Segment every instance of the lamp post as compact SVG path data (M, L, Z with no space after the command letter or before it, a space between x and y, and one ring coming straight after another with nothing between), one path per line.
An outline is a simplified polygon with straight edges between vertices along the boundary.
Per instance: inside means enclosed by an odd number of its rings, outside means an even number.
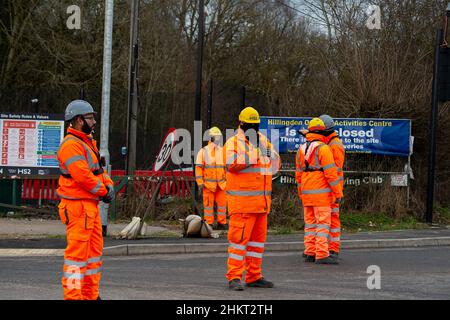
M444 28L438 29L436 35L435 54L435 58L433 72L432 99L432 104L430 118L429 146L428 159L428 167L427 192L425 217L426 223L432 224L433 220L433 206L434 198L435 176L436 148L436 142L438 122L438 112L439 102L446 101L448 100L447 88L443 87L442 78L443 72L442 68L444 64L442 63L441 58L445 60L449 61L449 54L448 45L446 41L447 35L448 20L450 16L450 3L447 4Z
M196 86L195 103L195 121L201 121L201 107L202 85L202 78L203 56L204 29L204 0L199 0L198 5L198 12L199 10L198 17L198 26L199 24L198 33L197 60Z
M127 142L126 149L127 147L126 162L126 175L133 175L136 167L136 152L137 130L138 97L137 81L139 44L138 40L139 34L139 8L140 0L132 0L131 10L130 33L129 65L129 91L127 115L127 137L126 135Z
M109 129L110 107L110 93L111 73L112 51L112 38L113 24L114 0L105 0L105 20L104 41L103 64L102 95L101 121L100 144L100 154L105 160L105 168L110 175L110 155L108 147L109 143ZM102 227L102 232L105 237L107 233L108 211L110 205L100 201L100 211ZM82 93L84 97L84 89Z
M199 0L198 5L198 35L197 58L197 65L196 82L195 105L195 116L194 121L201 121L201 110L202 88L202 79L203 57L204 28L204 0ZM193 163L193 170L195 170L195 142L193 141L192 155ZM198 197L198 189L195 183L194 192L194 202Z

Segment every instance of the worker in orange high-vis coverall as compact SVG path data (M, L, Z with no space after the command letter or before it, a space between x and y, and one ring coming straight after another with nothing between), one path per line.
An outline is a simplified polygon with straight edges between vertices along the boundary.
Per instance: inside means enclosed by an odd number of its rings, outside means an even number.
M330 146L337 169L338 175L342 189L343 189L344 185L344 178L343 167L345 159L345 149L343 144L341 140L338 136L334 128L334 120L328 115L321 115L319 118L323 121L325 126L325 130L328 131L329 135L327 135L326 143ZM329 249L330 255L338 257L340 250L341 222L340 224L340 203L333 203L331 206L332 210L331 217L331 225L329 243Z
M280 168L280 158L267 138L259 132L260 117L257 111L250 106L241 111L239 118L240 123L236 134L225 143L226 165L226 191L229 217L228 248L228 270L226 276L230 289L239 291L244 289L241 283L244 271L246 271L245 282L248 287L272 288L274 284L263 277L261 267L267 232L267 219L271 204L272 182L272 174Z
M338 264L337 259L329 255L328 240L330 235L331 219L331 205L340 201L343 196L342 189L331 149L326 143L325 128L323 121L318 118L314 118L309 122L308 131L305 135L307 142L301 145L296 156L296 180L298 184L298 192L303 204L304 210L305 229L304 240L305 249L304 253L305 261L320 264Z
M227 230L226 210L227 211L225 190L226 182L224 159L223 148L222 149L223 138L220 129L216 127L212 127L208 132L210 140L207 145L200 150L197 155L195 169L195 174L200 193L203 193L204 220L210 225L214 225L214 206L216 203L217 211L217 229L222 230Z
M101 222L98 205L100 200L109 203L114 199L114 192L113 183L109 176L103 171L96 143L91 134L96 122L94 117L96 113L88 102L81 100L75 100L68 104L65 113L65 120L70 123L65 137L61 144L57 154L61 173L57 193L61 200L58 206L62 223L66 225L67 239L67 245L64 256L62 284L64 292L64 300L99 300L99 286L101 274L103 242Z

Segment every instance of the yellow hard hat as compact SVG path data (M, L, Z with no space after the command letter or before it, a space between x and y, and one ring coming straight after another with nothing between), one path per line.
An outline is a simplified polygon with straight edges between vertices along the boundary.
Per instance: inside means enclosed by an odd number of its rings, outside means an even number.
M325 130L325 125L323 121L319 118L314 118L309 122L308 126L308 130L311 131L321 131Z
M246 123L260 123L260 119L259 114L256 109L255 109L252 107L247 107L243 109L239 115L239 121Z
M210 128L208 133L209 133L210 136L222 136L222 134L219 128L217 127L213 127L211 128Z

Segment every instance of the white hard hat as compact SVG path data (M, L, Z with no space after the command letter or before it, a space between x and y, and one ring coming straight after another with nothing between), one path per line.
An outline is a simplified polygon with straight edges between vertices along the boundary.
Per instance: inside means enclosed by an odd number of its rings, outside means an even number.
M327 130L333 128L335 124L333 118L328 115L321 115L319 118L322 120L325 125L325 129Z

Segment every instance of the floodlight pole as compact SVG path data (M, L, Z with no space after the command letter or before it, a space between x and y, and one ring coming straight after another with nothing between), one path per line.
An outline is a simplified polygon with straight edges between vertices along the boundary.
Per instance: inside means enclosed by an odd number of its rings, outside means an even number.
M101 121L100 146L100 155L105 158L105 168L109 175L111 170L110 161L110 155L108 147L109 143L109 130L110 108L111 69L112 57L112 38L114 6L114 0L105 0L105 20L104 41L103 64L102 96ZM109 204L100 201L100 211L103 235L107 235L107 228ZM82 93L84 96L84 89Z
M198 36L197 59L196 87L195 100L195 121L201 121L201 111L202 89L202 79L203 57L204 29L204 0L198 0ZM195 173L195 161L196 157L195 152L195 141L193 141L192 156L193 162L192 169ZM196 184L194 184L194 202L198 195L198 189Z

